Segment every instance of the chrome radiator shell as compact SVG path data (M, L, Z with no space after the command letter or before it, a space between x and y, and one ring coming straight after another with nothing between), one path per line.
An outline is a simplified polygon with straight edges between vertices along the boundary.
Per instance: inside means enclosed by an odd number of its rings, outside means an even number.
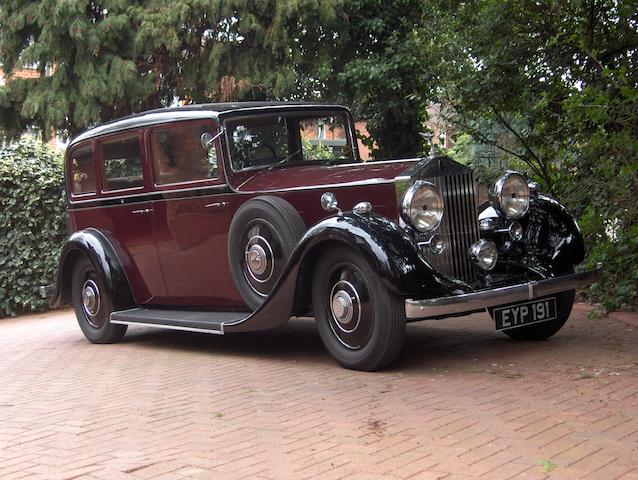
M471 169L446 157L437 157L424 160L408 172L412 182L419 180L425 180L433 183L440 191L444 200L444 214L440 225L434 233L440 235L445 245L443 253L439 255L432 253L428 247L423 248L423 253L434 268L450 277L467 282L471 282L477 278L477 269L470 261L469 252L470 246L480 238L478 222L478 186L475 180ZM430 236L419 234L419 240L423 240ZM407 174L400 178L405 182Z

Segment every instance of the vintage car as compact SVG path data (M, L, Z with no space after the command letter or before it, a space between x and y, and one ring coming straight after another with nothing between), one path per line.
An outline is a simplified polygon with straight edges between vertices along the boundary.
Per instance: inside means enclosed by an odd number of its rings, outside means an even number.
M61 254L52 305L72 304L84 335L94 344L120 341L129 324L216 334L258 331L276 327L296 316L312 316L327 350L344 368L378 370L393 361L401 349L407 322L464 315L487 310L497 328L515 340L540 340L554 335L569 318L575 290L598 280L603 267L576 273L575 268L584 258L583 240L575 220L559 202L537 191L537 186L515 172L505 173L492 188L489 201L478 204L477 185L469 168L444 156L399 160L362 162L350 110L338 105L257 102L206 104L155 110L110 122L81 134L70 143L65 156L69 238Z

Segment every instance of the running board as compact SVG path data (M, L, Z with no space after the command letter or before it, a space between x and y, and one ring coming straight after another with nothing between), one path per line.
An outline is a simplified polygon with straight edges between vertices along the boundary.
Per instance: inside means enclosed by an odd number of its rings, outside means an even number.
M250 316L248 312L189 311L141 308L133 308L127 310L112 312L110 318L111 323L115 324L144 326L175 330L224 335L224 324L240 322Z

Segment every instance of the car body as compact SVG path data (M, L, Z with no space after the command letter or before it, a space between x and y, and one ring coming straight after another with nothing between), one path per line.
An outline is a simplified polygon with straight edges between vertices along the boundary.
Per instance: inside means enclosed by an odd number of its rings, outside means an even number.
M93 343L116 342L130 324L222 334L275 328L295 316L315 316L320 335L333 356L345 367L373 371L389 364L400 351L406 321L444 318L488 309L501 329L513 338L544 339L559 330L571 311L574 289L595 282L603 269L574 273L584 256L583 240L575 220L559 202L537 191L537 187L516 173L508 172L493 187L490 201L478 204L478 188L470 169L444 156L371 162L360 161L352 115L344 106L303 103L256 102L200 105L154 110L101 125L78 136L69 145L65 156L69 238L61 255L52 305L73 303L82 330Z

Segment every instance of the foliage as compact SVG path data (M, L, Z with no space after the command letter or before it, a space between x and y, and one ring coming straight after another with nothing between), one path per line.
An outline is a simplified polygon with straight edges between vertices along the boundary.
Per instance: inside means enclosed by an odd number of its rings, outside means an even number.
M604 257L609 263L602 283L591 291L592 297L610 309L635 301L637 284L634 269L621 267L622 263L633 266L638 254L638 247L632 236L638 222L635 200L638 190L638 46L638 1L591 0L520 2L513 0L484 0L479 2L441 2L427 31L437 28L432 47L442 61L438 64L441 100L451 107L449 120L460 132L470 134L476 142L498 147L509 165L515 160L523 163L542 188L560 199L585 226L589 264Z
M29 140L0 146L0 272L0 317L45 308L49 301L39 298L38 287L50 283L54 279L58 256L66 234L65 228L64 179L61 158L45 145Z
M304 160L309 160L326 159L331 160L335 158L335 155L332 148L324 143L311 143L309 139L305 137L302 137L302 149Z
M425 114L424 86L428 85L427 63L422 60L423 44L417 30L426 13L424 3L418 0L325 0L318 2L287 0L228 0L223 2L140 0L135 2L74 0L66 2L15 0L0 8L0 60L6 73L23 65L36 65L43 76L37 79L13 79L0 89L0 133L14 137L31 125L49 133L51 128L72 136L88 127L129 113L172 104L177 97L186 102L277 99L338 100L355 105L355 114L366 119L380 158L412 156L420 149L419 133Z
M426 118L426 108L433 90L431 80L432 75L423 38L419 33L419 28L427 17L428 9L426 3L419 0L350 0L343 11L348 20L340 34L333 66L340 99L353 106L355 115L367 120L367 129L379 148L371 151L376 159L415 157L423 145L418 132L424 131L423 122ZM372 142L366 142L366 146L373 147Z
M16 136L28 126L37 125L44 133L54 128L71 136L91 125L134 112L171 104L176 97L197 102L216 100L283 98L295 91L297 79L330 51L330 41L324 30L336 21L338 0L327 0L322 2L226 0L222 2L141 0L135 2L74 0L62 2L43 0L14 0L4 3L0 9L0 60L6 73L24 65L36 65L43 76L35 80L12 79L0 91L0 128L7 136Z

